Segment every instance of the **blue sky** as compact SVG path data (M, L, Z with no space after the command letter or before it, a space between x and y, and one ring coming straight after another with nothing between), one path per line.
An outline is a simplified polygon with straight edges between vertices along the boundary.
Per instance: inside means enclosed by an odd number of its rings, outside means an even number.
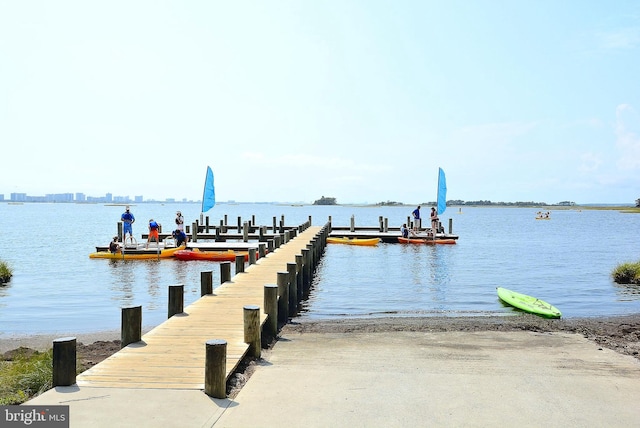
M312 202L322 196L336 197L339 203L372 203L391 200L410 204L436 200L438 166L447 173L448 199L510 201L633 203L640 195L640 4L636 1L371 1L286 1L270 2L158 1L0 1L0 140L4 157L0 171L0 193L22 192L32 195L67 192L152 198L201 199L207 164L214 170L217 200Z

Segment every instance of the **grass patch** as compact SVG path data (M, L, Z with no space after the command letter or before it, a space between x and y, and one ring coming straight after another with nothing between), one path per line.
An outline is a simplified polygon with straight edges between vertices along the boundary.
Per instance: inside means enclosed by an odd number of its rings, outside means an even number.
M11 268L6 262L2 261L0 261L0 284L8 282L11 278L13 274L13 270Z
M624 263L619 265L613 270L612 275L613 279L616 283L623 284L640 284L640 261L635 263Z
M15 405L20 404L46 391L52 387L53 370L52 349L42 353L38 352L30 353L25 350L17 353L11 357L11 360L0 361L0 405Z

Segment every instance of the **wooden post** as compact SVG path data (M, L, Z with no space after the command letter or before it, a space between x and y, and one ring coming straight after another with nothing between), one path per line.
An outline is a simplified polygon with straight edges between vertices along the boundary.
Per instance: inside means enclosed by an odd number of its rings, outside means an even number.
M283 215L281 215L280 226L280 233L284 233L285 225L285 216Z
M448 225L448 233L451 234L453 233L453 225L452 227L453 222L452 218L449 218Z
M266 284L264 287L264 302L265 314L268 316L265 324L266 335L272 338L276 338L278 327L278 288L277 284Z
M226 340L220 339L213 339L206 342L205 373L205 385L204 392L209 396L222 399L226 398L226 367L227 345Z
M298 293L297 288L297 263L287 263L287 269L289 276L289 313L293 315L297 312L298 301L297 300Z
M299 255L295 255L297 276L297 285L296 283L297 290L297 294L298 302L302 301L304 295L303 280L303 258L302 254L297 254Z
M350 231L353 232L355 231L355 220L354 215L352 215L350 221Z
M238 216L237 221L237 229L236 229L238 234L240 234L242 230L242 221L241 216Z
M192 242L197 242L198 236L198 227L196 222L193 222L192 225Z
M260 308L256 305L245 305L243 308L244 336L244 342L249 344L248 355L255 358L260 358L261 354L261 345L260 322Z
M265 243L259 243L258 248L258 254L260 258L262 258L266 256L266 247Z
M168 300L168 318L171 318L173 315L183 313L184 297L184 285L173 285L169 287Z
M284 323L288 323L289 314L288 309L289 305L288 286L288 272L277 272L278 299L278 318L280 322Z
M264 228L262 225L259 229L259 236L258 241L261 242L265 242L266 239L264 235Z
M388 232L388 218L385 218L384 221L384 230L382 231L387 232Z
M273 218L273 225L272 229L274 234L276 234L277 229L276 227L276 223L277 221L275 215Z
M220 268L221 284L222 284L231 280L231 262L227 261L224 261L220 263Z
M274 244L276 249L280 247L281 245L282 237L279 235L275 235L274 238Z
M284 244L288 243L290 239L290 233L288 230L284 232L284 236L283 241Z
M269 253L272 253L274 250L275 245L274 243L274 239L270 239L267 241L267 245Z
M207 295L212 294L213 292L212 279L212 271L202 271L201 274L201 297Z
M118 222L117 225L117 232L118 240L123 243L123 247L124 245L123 228L123 224L122 222Z
M210 228L209 221L209 216L206 216L205 221L206 219L205 228L205 233L209 233Z
M221 242L221 227L223 226L221 226L215 229L215 241L217 242Z
M248 222L244 222L243 227L243 242L248 242L249 229L249 225Z
M66 337L53 340L53 387L62 386L70 386L76 384L76 366L77 362L76 347L76 337Z
M303 259L303 267L302 276L304 291L305 295L309 291L311 282L310 275L310 250L307 248L301 250Z
M384 231L383 216L379 216L379 231L382 232Z
M128 344L138 342L141 340L142 323L142 306L134 306L136 307L121 308L121 349L127 346Z
M235 258L235 270L236 274L244 272L245 260L245 256L243 255L236 255Z
M249 264L251 265L256 263L257 258L256 256L257 252L255 248L250 248L249 251Z

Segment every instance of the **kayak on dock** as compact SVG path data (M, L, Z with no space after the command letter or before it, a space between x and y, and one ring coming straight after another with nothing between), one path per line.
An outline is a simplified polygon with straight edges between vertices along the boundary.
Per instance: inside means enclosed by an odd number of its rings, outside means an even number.
M497 287L497 293L499 298L504 302L521 310L548 318L561 318L561 312L554 306L549 303L534 297L500 287Z
M404 244L418 244L429 245L444 244L449 245L456 244L456 240L448 238L408 238L398 237L398 242Z
M89 254L89 258L100 259L123 259L127 260L168 258L173 257L176 252L185 248L185 245L180 247L164 248L132 248L134 249L125 248L113 253L109 251L99 251Z
M342 244L352 245L369 246L376 246L380 242L380 238L358 238L336 237L327 237L327 243Z
M242 255L247 262L249 258L249 251L235 251L231 250L223 251L202 251L196 248L197 249L189 250L183 249L175 253L175 258L179 260L198 260L221 261L235 261L237 255ZM258 257L257 252L255 257Z

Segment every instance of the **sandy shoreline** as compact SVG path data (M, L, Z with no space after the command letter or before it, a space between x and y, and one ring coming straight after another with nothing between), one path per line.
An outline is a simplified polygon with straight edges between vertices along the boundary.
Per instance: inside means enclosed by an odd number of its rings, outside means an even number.
M294 318L289 323L282 327L282 331L294 331L302 333L344 333L371 332L390 333L400 331L432 332L461 331L522 331L578 333L600 345L640 359L640 314L589 318L547 319L528 314L520 314L516 316L465 317L407 317L367 318L335 320L301 321ZM83 344L85 348L90 348L95 343L96 352L100 352L100 348L104 348L104 353L113 352L113 348L104 347L104 342L120 341L120 331L112 330L80 334L46 334L26 336L0 337L0 354L21 347L26 347L40 351L51 349L53 340L64 337L76 337L78 344Z

